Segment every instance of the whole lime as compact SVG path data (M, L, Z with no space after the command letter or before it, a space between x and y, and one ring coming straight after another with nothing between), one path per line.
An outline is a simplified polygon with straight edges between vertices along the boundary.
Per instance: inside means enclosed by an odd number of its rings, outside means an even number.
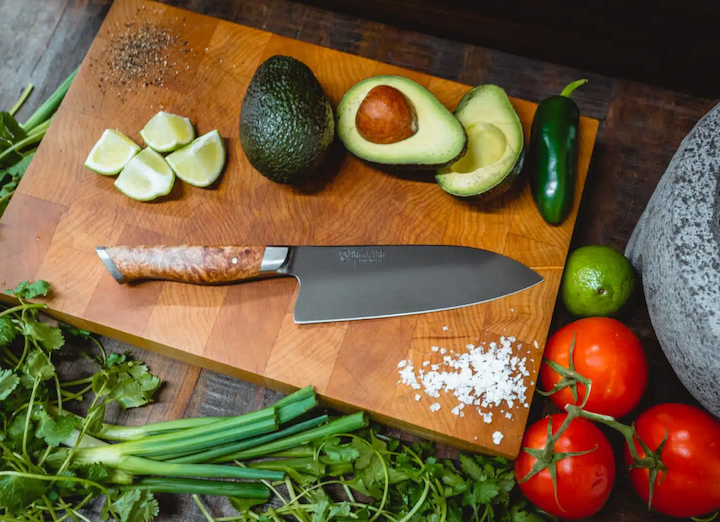
M632 294L635 284L635 278L632 267L628 259L614 249L604 246L586 246L573 251L568 259L562 282L562 297L568 311L577 316L609 316L618 312L625 304Z

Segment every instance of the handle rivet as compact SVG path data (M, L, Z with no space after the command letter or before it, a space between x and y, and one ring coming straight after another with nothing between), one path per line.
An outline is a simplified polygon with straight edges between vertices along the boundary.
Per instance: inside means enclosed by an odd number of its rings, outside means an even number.
M233 258L232 260L232 264L236 264L238 263L238 259L237 258Z

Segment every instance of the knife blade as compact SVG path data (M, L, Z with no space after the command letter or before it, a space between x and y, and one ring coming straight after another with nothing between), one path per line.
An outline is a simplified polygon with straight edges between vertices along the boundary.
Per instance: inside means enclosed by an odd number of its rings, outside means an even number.
M542 282L541 276L521 263L497 253L468 247L425 245L387 246L268 246L140 246L96 247L97 253L114 278L120 283L154 279L200 284L227 284L273 276L293 276L298 279L300 289L294 311L294 321L299 324L356 320L425 313L468 306L504 297L522 291Z

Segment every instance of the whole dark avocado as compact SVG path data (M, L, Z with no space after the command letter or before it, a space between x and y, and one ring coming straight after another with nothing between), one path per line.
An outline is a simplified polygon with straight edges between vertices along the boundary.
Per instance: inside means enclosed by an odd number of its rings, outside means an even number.
M277 55L268 59L259 66L250 82L242 106L240 118L240 136L241 144L249 161L262 175L275 182L282 183L292 183L316 170L323 162L334 137L334 117L332 107L323 89L310 68L300 61L292 57Z

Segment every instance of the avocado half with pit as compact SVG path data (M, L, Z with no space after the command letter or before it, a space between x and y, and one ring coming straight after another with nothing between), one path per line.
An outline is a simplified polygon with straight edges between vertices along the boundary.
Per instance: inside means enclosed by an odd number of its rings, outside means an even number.
M402 76L376 76L361 81L346 92L337 108L337 134L348 150L361 159L377 164L394 168L435 169L452 164L465 153L467 140L463 126L432 93L414 81Z
M500 196L509 190L521 172L524 159L524 136L521 122L508 97L503 89L495 85L482 85L472 89L462 98L455 111L456 118L462 123L468 136L468 152L455 163L438 171L435 179L446 192L459 197L472 197L476 199L487 200Z

